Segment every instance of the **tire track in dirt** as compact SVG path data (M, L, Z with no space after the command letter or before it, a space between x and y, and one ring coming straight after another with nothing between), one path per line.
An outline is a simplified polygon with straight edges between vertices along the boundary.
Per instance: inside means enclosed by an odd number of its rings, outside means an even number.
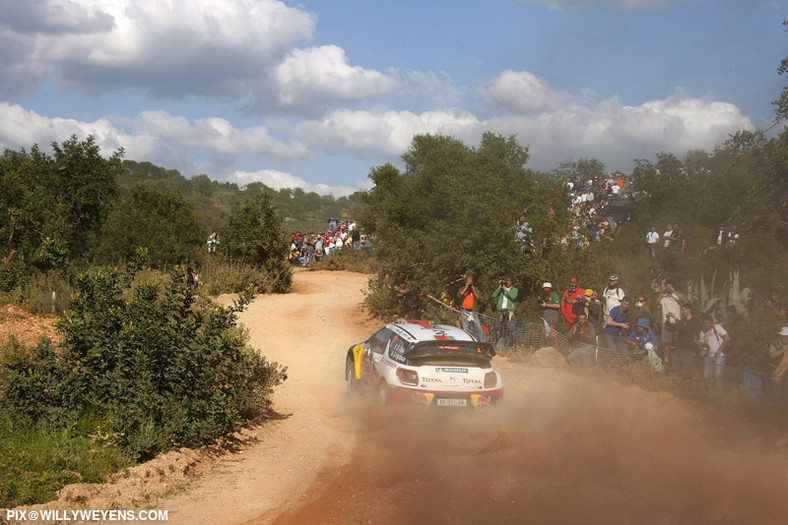
M271 512L301 503L304 491L322 471L338 468L349 460L355 437L341 421L344 405L344 350L353 343L368 336L369 329L359 308L368 276L347 272L296 272L293 292L288 294L259 296L238 319L249 332L251 346L259 350L269 361L276 361L288 367L288 380L276 389L273 398L274 409L282 418L254 429L259 444L229 456L212 471L195 482L189 490L157 503L157 508L170 509L170 524L190 524L241 523ZM226 297L219 302L230 303L232 298Z

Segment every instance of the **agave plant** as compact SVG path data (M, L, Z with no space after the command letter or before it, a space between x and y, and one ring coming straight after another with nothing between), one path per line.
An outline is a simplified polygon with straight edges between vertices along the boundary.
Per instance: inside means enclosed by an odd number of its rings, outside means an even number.
M696 300L702 313L711 315L717 320L727 319L732 311L744 316L748 315L747 307L750 301L750 288L741 288L739 273L738 269L731 272L729 279L723 286L718 287L716 281L716 270L713 274L710 287L708 287L702 274L699 284L692 282L688 283L688 295Z
M734 308L739 315L748 316L747 306L750 301L750 294L751 290L747 287L742 289L740 286L739 274L739 270L737 269L731 272L730 281L730 285L728 291L728 308Z

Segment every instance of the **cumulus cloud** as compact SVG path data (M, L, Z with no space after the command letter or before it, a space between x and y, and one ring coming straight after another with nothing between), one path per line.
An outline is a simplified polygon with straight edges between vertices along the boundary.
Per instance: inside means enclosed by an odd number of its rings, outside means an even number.
M122 147L126 152L126 157L136 160L145 160L165 167L179 169L185 175L203 172L221 180L226 178L240 159L294 160L308 158L311 154L304 145L297 141L287 141L277 138L264 125L238 129L228 121L220 118L194 119L172 115L164 111L147 111L130 118L108 117L89 122L72 119L48 118L18 106L0 102L0 147L17 149L37 144L44 146L54 142L62 142L73 134L81 139L89 135L95 136L98 144L106 154Z
M475 132L479 129L480 122L474 115L461 109L428 111L418 114L408 111L381 110L356 111L342 110L333 112L320 121L312 121L300 123L295 127L294 135L311 148L321 148L330 153L345 154L349 153L364 158L389 157L401 155L410 144L414 134L433 133L460 136L470 135L469 128Z
M488 84L484 92L486 98L501 109L512 112L519 113L551 111L567 103L571 98L568 94L551 88L548 84L531 73L506 70Z
M42 33L47 34L80 33L84 34L110 30L114 24L114 18L97 6L83 5L76 1L66 0L27 0L23 2L16 0L0 0L0 12L4 13L0 24L21 33Z
M394 91L398 86L398 82L393 76L349 64L344 50L334 45L293 50L275 69L275 75L279 102L282 107L297 109L306 105L318 106L339 101L352 102L368 98L374 98L386 95Z
M0 147L18 148L64 140L74 133L81 138L92 133L105 153L123 147L132 160L146 160L165 167L178 169L185 175L205 173L218 180L233 180L241 184L259 180L272 188L299 187L320 193L337 195L351 193L346 187L310 184L298 176L270 169L250 170L246 166L264 166L274 161L294 161L310 158L319 153L360 159L374 165L396 161L410 145L414 135L428 133L454 136L470 145L477 144L483 132L490 131L506 135L515 134L521 144L529 145L532 156L529 166L542 170L552 170L558 163L572 158L595 157L611 169L631 170L633 158L651 158L660 150L682 156L690 149L712 149L723 142L729 134L742 129L754 129L752 122L735 105L708 97L696 98L679 89L671 96L633 106L623 105L614 97L592 105L572 103L537 112L503 114L484 120L464 109L435 110L418 113L381 108L368 110L337 110L320 119L275 127L263 125L240 128L223 118L192 119L162 111L148 111L129 118L107 117L90 122L45 117L16 105L0 103Z
M660 151L671 152L681 157L690 149L712 149L723 142L729 134L742 129L754 130L753 123L735 105L706 98L692 98L680 89L674 95L663 100L648 101L638 106L624 106L614 97L593 106L570 106L536 115L513 115L501 116L488 120L486 126L503 134L516 133L521 143L530 143L534 168L549 170L561 161L570 158L595 157L612 169L630 170L633 158L650 158Z
M15 67L45 68L50 72L58 71L62 82L74 89L90 92L135 88L160 96L180 97L187 94L206 94L238 97L249 94L253 83L267 70L279 63L295 45L312 37L316 22L314 15L274 0L163 0L156 2L141 2L134 0L38 0L26 8L14 9L15 16L3 20L5 35L27 51L16 57ZM27 75L39 79L41 75Z
M260 182L275 190L279 190L289 188L300 188L307 192L313 192L323 195L332 195L335 197L347 196L359 190L349 186L333 186L325 184L311 184L301 178L288 173L277 170L260 170L255 172L237 171L230 176L229 181L234 182L242 187L254 182Z

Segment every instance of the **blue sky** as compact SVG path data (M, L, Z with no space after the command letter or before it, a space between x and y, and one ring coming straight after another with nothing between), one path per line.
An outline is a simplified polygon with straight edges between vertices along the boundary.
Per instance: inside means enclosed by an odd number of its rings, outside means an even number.
M94 134L106 155L122 146L127 159L152 162L190 177L203 173L216 180L245 184L257 180L275 188L290 187L342 195L367 186L370 168L389 162L396 164L416 133L448 134L475 146L485 131L516 135L521 144L530 146L530 168L549 171L562 162L595 156L611 170L631 171L633 158L655 158L656 152L671 152L682 158L690 149L712 150L736 130L768 129L774 118L772 103L787 81L776 74L781 59L788 55L787 0L305 0L298 2L267 0L0 0L0 147L16 149Z

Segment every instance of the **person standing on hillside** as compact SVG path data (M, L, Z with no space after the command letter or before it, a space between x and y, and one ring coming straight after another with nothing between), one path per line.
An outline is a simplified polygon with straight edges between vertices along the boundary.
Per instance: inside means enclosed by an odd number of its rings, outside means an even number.
M216 248L220 243L218 237L217 232L212 232L207 241L208 251L209 255L214 256L216 255Z
M702 319L702 327L699 336L701 347L701 352L704 357L704 380L708 386L713 382L718 386L722 386L722 380L726 362L725 348L731 343L731 337L720 324L715 323L711 315L705 314Z
M604 312L603 324L605 325L612 309L620 305L621 301L627 294L619 286L619 277L616 273L609 276L609 285L603 290L602 298L604 301L604 307L603 314Z
M584 290L578 287L578 277L571 277L569 286L562 296L561 307L561 311L566 323L566 331L570 328L575 321L577 315L573 311L573 306L577 303L578 298L582 296L584 301Z
M482 341L484 336L478 316L475 312L478 303L481 299L474 282L474 278L469 274L466 278L465 286L459 291L457 297L460 309L460 326L464 329L472 334Z
M498 318L501 329L501 338L510 341L513 335L513 330L516 319L515 316L515 301L518 295L518 289L513 286L513 278L509 275L500 280L498 288L493 292L492 297L496 305L495 309L498 314Z
M656 226L652 226L650 231L646 235L646 255L651 259L656 259L656 253L655 246L659 243L660 237L656 229Z
M665 364L670 362L671 349L677 344L678 338L678 324L681 317L681 305L687 303L686 298L676 290L674 284L669 280L667 280L657 300L662 312L662 331L661 338L663 346Z
M539 301L539 303L544 321L549 328L554 331L557 326L561 304L561 300L557 292L553 291L552 285L549 281L542 284L543 294Z
M788 369L788 326L783 326L779 332L776 339L769 345L769 356L774 367L774 371L770 374L770 380L775 386L775 392L779 395L785 395L788 391L788 380L785 379L785 374Z
M674 228L672 224L669 223L662 237L663 241L663 248L668 249L671 247L672 237Z
M606 361L611 362L615 357L619 357L623 362L627 362L629 353L622 331L630 329L629 319L630 299L627 295L621 299L621 304L611 310L606 322L603 332L603 336L605 343L611 354Z
M699 319L693 316L693 307L691 303L686 303L681 306L681 318L678 324L678 335L674 360L674 368L677 363L682 375L686 380L691 380L693 376L692 370L699 349L697 343L697 338L701 328L701 323Z

